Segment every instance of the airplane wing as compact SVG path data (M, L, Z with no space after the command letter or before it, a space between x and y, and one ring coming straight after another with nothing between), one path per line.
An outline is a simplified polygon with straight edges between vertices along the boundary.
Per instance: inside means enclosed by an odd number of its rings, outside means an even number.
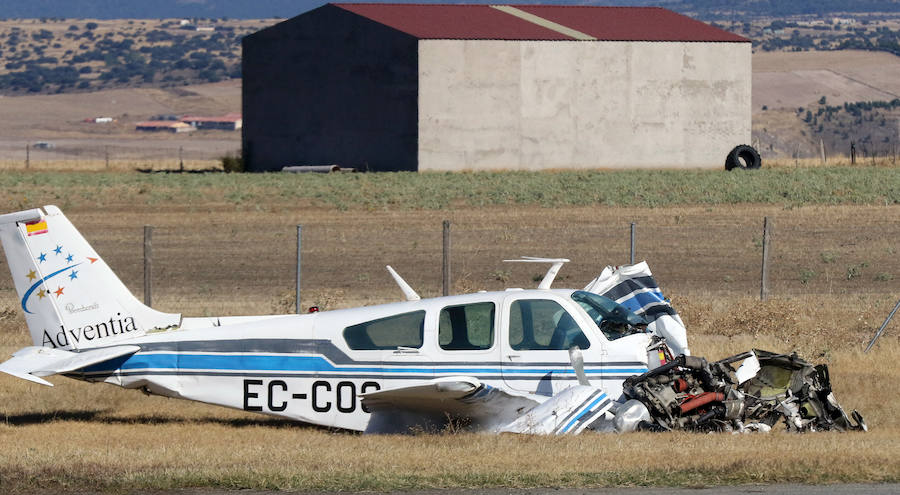
M514 395L486 384L473 377L445 377L432 380L424 384L367 393L362 396L362 406L373 414L366 432L391 433L406 433L415 425L426 425L430 428L444 428L449 421L470 422L479 429L495 428L512 420L538 405L540 401L529 395Z
M69 372L112 359L132 354L141 349L137 345L123 345L95 349L79 352L73 352L45 347L35 346L26 347L14 353L12 358L0 364L0 372L4 372L17 377L44 385L53 386L53 384L38 377Z
M582 431L612 406L612 401L599 389L589 386L572 387L548 399L528 394L517 395L483 383L472 377L444 377L419 385L368 393L362 396L362 405L373 414L366 432L390 433L407 432L415 425L427 425L434 428L442 428L455 421L463 425L471 424L474 429L501 432L536 434L574 434Z

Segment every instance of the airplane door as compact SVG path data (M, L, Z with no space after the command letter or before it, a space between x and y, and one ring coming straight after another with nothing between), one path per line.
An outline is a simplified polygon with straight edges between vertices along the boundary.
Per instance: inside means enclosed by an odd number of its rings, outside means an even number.
M369 421L368 411L363 408L359 399L360 395L381 390L410 386L432 379L434 374L426 346L430 337L426 327L426 311L418 310L409 312L394 314L345 327L342 334L350 361L325 372L320 372L314 390L314 410L331 424L338 427L364 429Z
M433 378L434 372L428 350L434 335L432 326L426 324L426 311L416 311L397 315L382 319L377 322L378 328L383 328L382 333L381 346L383 350L381 371L382 375L381 389L399 388L414 385Z
M503 309L501 367L501 374L506 385L513 389L536 394L550 396L577 383L570 361L569 348L576 345L584 351L590 347L590 341L571 313L559 301L549 298L519 298L511 297L504 302Z

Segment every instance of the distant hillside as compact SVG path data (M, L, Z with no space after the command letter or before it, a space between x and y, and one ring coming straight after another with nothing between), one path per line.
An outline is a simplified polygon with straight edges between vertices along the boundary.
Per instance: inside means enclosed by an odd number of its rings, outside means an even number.
M240 77L240 41L243 36L275 22L275 20L207 20L199 24L175 20L79 20L28 19L0 21L0 94L9 95L28 93L59 93L139 86L178 86Z
M51 17L55 18L140 19L184 18L256 18L291 17L328 2L321 0L258 0L251 2L244 0L159 0L151 2L132 0L0 0L0 16L7 18L32 18ZM788 1L766 0L611 0L607 1L585 0L509 0L503 3L492 0L446 0L439 2L432 0L413 0L417 3L477 3L621 5L661 6L704 19L745 19L755 17L779 17L797 15L826 15L838 13L863 13L867 12L890 13L900 12L900 0L796 0ZM393 0L393 3L409 3L411 0ZM368 0L383 4L385 0Z
M0 0L0 16L7 18L42 18L129 19L206 18L257 18L290 17L328 2L315 0L258 0L251 2L244 0L158 0L154 1L132 0L29 0L24 2L20 0Z

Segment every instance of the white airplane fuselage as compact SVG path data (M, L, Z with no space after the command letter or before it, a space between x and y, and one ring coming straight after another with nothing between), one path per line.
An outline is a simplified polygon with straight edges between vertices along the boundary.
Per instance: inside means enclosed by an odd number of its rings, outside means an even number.
M548 398L577 383L568 350L572 341L553 342L547 314L552 313L557 326L565 310L585 338L577 342L584 358L585 372L592 385L603 388L612 400L621 396L623 379L647 371L649 334L633 334L609 341L586 312L571 297L573 290L509 290L445 297L299 315L252 318L185 318L180 329L128 339L128 344L140 346L141 350L131 355L90 366L67 376L145 390L149 393L192 400L283 417L319 425L365 431L371 416L361 404L360 395L380 390L408 387L442 377L467 376L510 393ZM452 342L450 315L461 308L481 311L470 316L481 329L493 328L481 334L477 343ZM365 323L377 322L403 334L393 337ZM539 334L526 336L529 318L545 320L529 322ZM352 334L362 328L369 331L368 340ZM414 333L421 317L420 336Z
M323 426L375 432L398 431L424 424L438 426L453 418L469 421L473 429L529 433L576 434L608 417L622 393L622 380L665 362L670 341L679 352L688 353L683 327L669 308L645 264L605 270L582 291L549 288L565 259L523 258L520 263L553 263L536 290L512 289L422 300L391 267L387 267L408 301L307 314L248 317L187 318L143 305L57 207L49 206L0 215L0 237L33 344L0 364L0 372L51 387L45 377L55 374L255 412L280 416ZM627 308L655 312L651 322Z

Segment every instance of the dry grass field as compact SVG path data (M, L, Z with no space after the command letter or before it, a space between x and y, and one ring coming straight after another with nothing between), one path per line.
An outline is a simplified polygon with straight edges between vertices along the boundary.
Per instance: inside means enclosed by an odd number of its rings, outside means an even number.
M240 131L204 130L186 134L136 132L135 125L157 115L206 115L213 116L240 111L240 79L218 83L194 85L186 87L117 89L85 93L0 97L0 169L25 169L27 147L31 145L28 155L30 170L105 170L108 156L111 170L133 170L139 168L177 168L180 159L201 164L185 164L191 168L210 168L224 155L240 153ZM83 121L95 117L110 117L116 120L112 123L100 124ZM37 142L51 143L52 149L39 149L33 146Z
M190 192L164 182L116 181L115 174L84 174L86 181L50 182L48 176L37 174L5 190L2 212L56 201L139 298L141 294L141 226L154 224L154 306L187 314L246 314L292 311L295 224L304 224L303 307L316 304L326 309L399 300L401 295L382 268L390 263L425 297L439 294L441 220L452 220L454 291L535 285L540 269L501 263L502 259L526 255L570 257L556 285L581 287L605 265L628 262L628 224L637 222L637 259L647 259L664 290L685 319L694 353L715 359L753 347L785 352L795 350L811 361L829 364L837 399L849 410L858 408L869 421L870 433L735 435L664 434L586 435L570 438L452 434L400 436L364 436L328 431L250 414L55 377L53 389L0 375L0 491L7 493L150 490L201 487L295 490L361 491L427 488L628 486L633 485L702 486L722 484L789 482L811 483L900 481L900 401L893 392L900 377L900 324L894 321L872 354L861 352L900 294L897 205L786 206L777 204L685 205L659 208L541 205L473 206L464 200L436 210L355 202L343 210L318 201L295 199L263 179L199 177ZM5 356L29 342L5 266L0 268L0 351ZM765 303L758 300L762 216L773 218L772 296ZM376 194L379 177L359 177L357 194Z
M840 105L846 102L883 100L888 101L900 97L900 57L884 52L872 52L855 50L837 51L769 52L760 52L753 55L753 115L758 118L764 104L771 109L783 108L794 109L808 106L825 96L831 105Z
M860 155L896 156L897 144L897 113L891 112L871 116L863 125L826 121L820 116L818 121L823 127L807 124L804 120L807 109L816 115L822 105L818 103L824 96L827 105L837 107L850 103L873 101L892 101L900 96L900 57L888 53L853 50L836 51L762 52L753 53L752 124L753 143L766 158L815 157L820 156L820 139L824 140L828 157L847 156L851 140L861 145Z

